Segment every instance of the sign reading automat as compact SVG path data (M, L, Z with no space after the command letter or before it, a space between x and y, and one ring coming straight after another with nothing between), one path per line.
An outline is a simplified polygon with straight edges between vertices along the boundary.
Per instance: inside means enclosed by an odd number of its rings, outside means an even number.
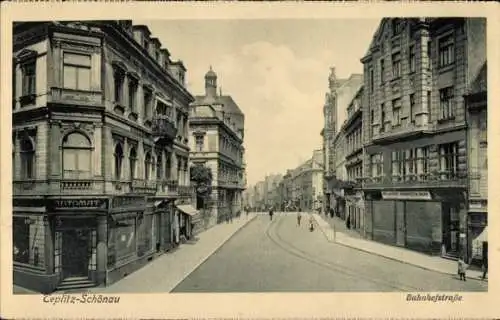
M54 203L54 207L63 209L68 208L105 208L106 206L106 200L104 199L57 199L59 200L54 200L53 205Z

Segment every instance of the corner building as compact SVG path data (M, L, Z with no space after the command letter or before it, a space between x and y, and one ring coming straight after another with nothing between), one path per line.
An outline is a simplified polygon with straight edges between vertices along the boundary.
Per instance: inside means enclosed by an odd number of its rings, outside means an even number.
M242 194L245 189L246 180L244 157L245 150L243 145L244 133L244 114L230 95L217 94L217 75L211 68L205 75L205 95L196 96L196 100L191 104L189 120L190 124L190 135L192 139L192 149L190 155L191 164L200 165L210 168L212 175L212 190L208 207L210 215L204 218L205 227L210 227L242 212Z
M404 19L393 18L382 20L365 57L361 60L364 65L363 135L366 154L364 161L365 229L369 238L382 242L438 255L456 257L466 252L467 234L466 230L468 174L467 167L466 116L464 96L468 91L471 79L477 74L486 57L485 36L486 19L466 18L426 18Z
M13 62L13 239L14 283L40 292L113 283L134 271L163 252L177 245L184 235L189 238L192 192L189 183L188 106L195 99L184 87L185 69L182 62L170 60L169 53L145 26L133 26L131 21L97 21L75 22L58 22L16 23L14 27Z

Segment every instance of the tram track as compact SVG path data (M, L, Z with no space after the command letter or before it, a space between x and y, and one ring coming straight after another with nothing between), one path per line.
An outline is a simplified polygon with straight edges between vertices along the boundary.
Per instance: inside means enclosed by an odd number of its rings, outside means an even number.
M304 260L310 263L321 267L332 272L339 273L348 277L356 279L362 279L368 282L387 287L401 291L419 291L422 289L412 286L404 285L380 279L376 279L372 276L365 275L359 272L354 272L347 269L342 265L316 257L286 241L280 234L281 229L284 221L281 217L275 217L279 219L273 220L268 226L266 230L266 235L271 241L274 244L283 251L299 259Z

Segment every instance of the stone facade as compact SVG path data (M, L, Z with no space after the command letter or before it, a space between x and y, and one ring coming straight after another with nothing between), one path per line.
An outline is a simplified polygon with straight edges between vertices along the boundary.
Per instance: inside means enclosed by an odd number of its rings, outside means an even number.
M463 95L469 90L471 69L478 69L481 64L476 61L482 59L478 53L485 52L485 38L477 35L473 43L469 42L471 28L481 32L482 19L428 18L404 19L389 18L383 19L362 62L364 66L363 137L365 147L363 188L366 199L365 233L369 238L396 245L436 254L451 256L466 255L466 218L467 164L466 117Z
M192 211L186 213L179 210L176 204L190 205L193 195L189 180L188 155L188 105L195 99L186 89L183 82L185 69L180 62L171 61L168 52L145 26L133 26L131 21L87 22L18 23L14 26L13 103L13 182L14 222L20 231L14 240L14 283L46 293L61 288L109 284L134 271L162 252L176 246L183 234L189 238ZM25 248L25 237L31 241L36 234L36 247ZM38 251L38 259L27 258L25 250Z
M240 214L243 209L242 193L246 186L244 157L245 149L243 144L244 140L244 115L231 96L217 94L217 76L211 68L205 76L205 95L197 97L190 107L190 114L189 118L190 124L191 149L190 160L193 165L202 165L211 169L212 175L212 192L209 200L204 209L205 228L207 228Z

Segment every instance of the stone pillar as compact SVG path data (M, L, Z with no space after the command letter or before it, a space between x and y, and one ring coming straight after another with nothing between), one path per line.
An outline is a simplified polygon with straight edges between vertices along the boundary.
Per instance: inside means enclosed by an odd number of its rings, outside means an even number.
M98 284L106 284L107 255L107 237L108 227L107 216L98 216L97 219L98 224L97 227L97 272L96 276Z
M121 180L128 180L129 176L130 176L129 167L129 159L130 149L127 137L125 140L124 138L123 151L123 155L121 173Z
M103 125L99 124L94 128L94 175L99 177L103 177L101 164L102 162L102 158L101 160L102 154L101 152L102 148L102 126Z
M44 254L45 268L46 274L50 275L54 273L54 231L52 225L52 220L46 214L43 218L44 230L44 237L45 235L44 244L45 242L44 249Z

